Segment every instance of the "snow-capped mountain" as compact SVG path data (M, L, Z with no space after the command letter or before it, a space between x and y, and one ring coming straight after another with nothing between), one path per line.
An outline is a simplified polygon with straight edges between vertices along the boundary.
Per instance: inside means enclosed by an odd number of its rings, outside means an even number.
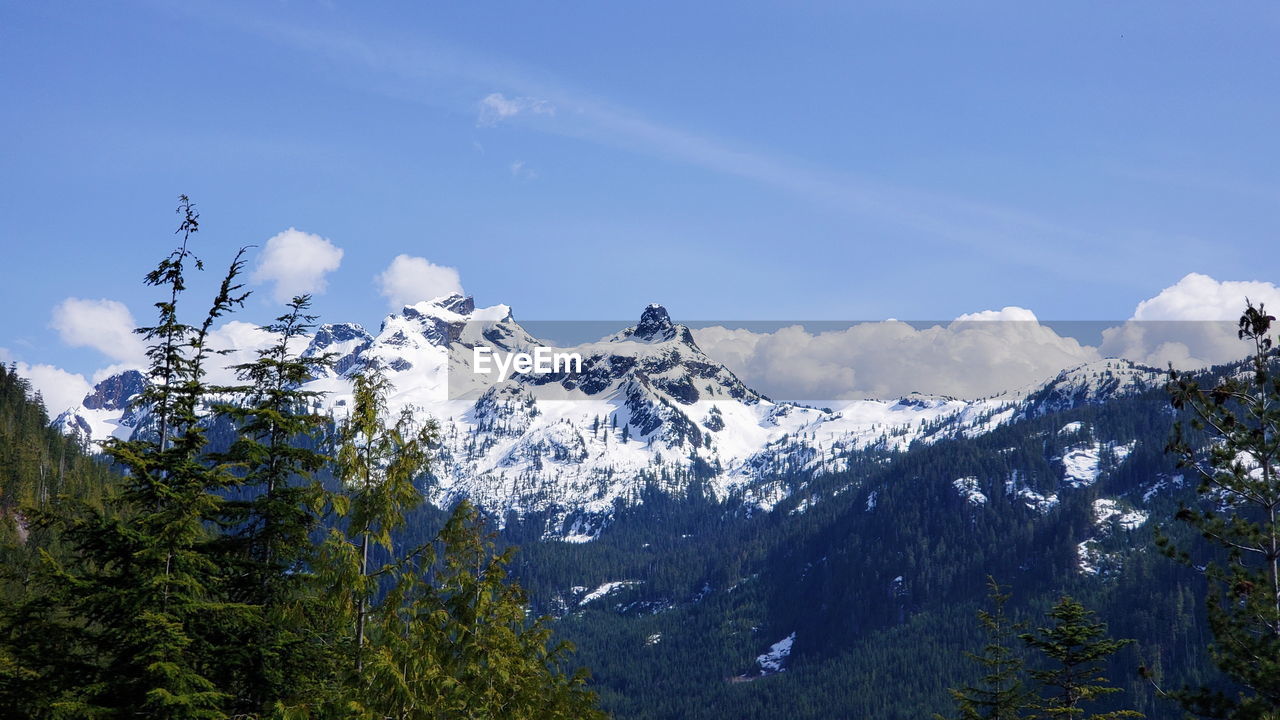
M101 380L83 400L80 407L65 411L56 418L55 423L64 433L77 435L85 439L100 440L110 437L129 438L139 423L141 410L133 406L132 402L146 387L146 380L142 373L136 370L129 370Z
M311 339L305 354L329 354L336 360L332 372L311 382L308 388L326 392L324 406L339 419L350 401L350 375L376 367L392 382L391 411L409 407L439 422L441 443L428 491L439 504L464 496L497 514L551 511L557 518L550 533L567 540L589 540L617 503L637 502L647 486L680 493L692 482L703 482L717 497L738 496L749 505L769 509L789 492L778 476L801 472L820 474L844 469L850 451L871 447L904 451L912 442L979 433L1017 419L1139 390L1158 380L1159 372L1119 360L1102 361L1061 373L1046 383L973 402L916 394L893 401L857 400L822 409L770 401L700 349L688 327L673 323L662 305L646 306L637 324L596 342L558 349L581 356L580 371L518 374L496 383L471 371L471 350L478 346L519 353L545 344L519 325L506 305L476 308L472 299L456 294L407 306L384 320L376 336L351 323L323 325ZM101 382L79 408L59 416L61 426L89 437L127 436L138 423L137 413L127 401L143 388L143 376L132 370Z

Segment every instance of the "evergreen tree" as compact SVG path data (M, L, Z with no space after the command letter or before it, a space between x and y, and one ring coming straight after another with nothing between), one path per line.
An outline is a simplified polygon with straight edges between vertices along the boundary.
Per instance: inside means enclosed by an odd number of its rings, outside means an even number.
M75 551L68 563L49 558L37 578L48 602L57 602L71 620L54 628L77 636L76 645L90 650L73 672L61 674L67 684L50 709L58 715L76 717L222 718L229 696L211 680L231 648L218 644L226 629L250 621L254 608L226 600L222 593L225 577L209 550L210 532L205 522L217 516L223 492L239 481L224 467L204 463L204 429L199 412L207 399L206 364L217 352L208 345L212 323L245 300L236 279L243 266L242 251L233 261L203 322L197 327L181 322L177 304L186 288L186 263L203 268L188 246L198 227L198 215L185 195L180 200L182 244L146 276L146 285L167 289L169 298L156 304L159 314L157 325L137 330L147 341L153 382L141 400L149 408L154 434L129 440L108 440L103 451L128 474L101 509L72 502L33 515L37 525L59 531Z
M351 411L340 431L340 446L336 462L337 475L348 495L340 496L339 514L348 516L347 535L351 542L342 544L355 552L348 554L348 563L358 570L354 584L354 666L358 676L362 670L366 653L365 628L369 604L378 590L375 574L370 568L370 550L376 546L388 554L395 554L392 532L404 525L406 513L422 504L423 497L414 482L428 470L428 450L438 431L434 422L417 423L412 408L405 407L393 424L388 425L386 399L390 386L384 375L375 371L353 376L353 395Z
M34 581L44 569L43 554L65 562L69 550L56 538L27 520L61 502L60 497L74 497L87 506L101 509L103 493L115 480L106 465L87 453L77 438L64 436L48 424L48 417L37 395L32 394L30 384L16 374L16 368L0 366L0 706L10 718L47 717L53 704L62 698L63 693L97 668L79 624Z
M977 615L987 637L987 642L980 653L969 653L969 657L976 663L983 674L979 685L950 690L956 704L957 720L1016 720L1030 703L1033 694L1025 685L1023 678L1023 662L1014 645L1016 626L1006 614L1005 607L1010 597L1009 592L992 578L988 578L989 596L993 610L980 610Z
M377 374L355 375L352 412L341 428L337 467L344 490L333 497L335 509L348 520L345 534L333 530L323 546L315 581L321 592L331 588L354 589L348 599L333 597L330 612L313 615L312 622L333 627L344 640L331 657L346 666L334 666L332 685L313 696L277 706L284 718L526 718L597 718L594 695L584 690L585 671L566 677L558 667L569 646L548 647L550 633L545 620L526 622L527 602L519 587L505 581L512 550L497 555L481 533L478 513L468 502L461 503L434 541L406 553L396 548L392 534L423 499L414 482L426 471L435 425L416 423L410 410L403 411L392 425L385 422L387 381ZM371 550L393 558L375 570L371 564Z
M436 427L406 409L387 423L387 380L376 373L356 376L350 416L341 424L334 470L343 487L328 493L312 476L329 462L318 449L329 420L313 414L316 393L299 389L329 362L294 352L314 321L304 295L268 328L276 338L255 360L235 367L242 386L214 387L207 382L208 364L221 353L209 345L214 322L242 304L242 254L237 254L201 324L188 325L179 314L189 270L204 268L190 247L199 217L185 195L180 204L182 243L145 277L147 285L165 290L155 325L140 330L148 342L150 382L134 410L144 421L130 440L109 439L102 448L111 465L89 461L76 440L57 435L29 384L0 367L0 708L14 718L225 718L598 717L583 674L563 675L558 666L568 646L550 646L546 621L527 622L525 594L505 577L511 551L497 555L481 533L478 512L464 502L434 542L406 554L397 545L411 512L424 501L416 483L425 474ZM229 447L210 455L206 430L231 428ZM325 520L335 522L324 540L315 537Z
M362 685L365 690L360 707L366 718L499 718L515 720L588 720L605 717L595 707L595 695L585 689L586 671L564 676L559 666L571 648L566 642L548 648L551 633L545 617L529 623L527 599L520 587L506 581L506 568L515 550L495 554L492 544L484 538L478 513L467 501L459 504L437 538L438 560L430 545L394 567L392 589L370 616L371 650Z
M332 364L329 356L302 357L296 347L314 325L316 317L308 314L310 296L293 297L287 312L262 329L274 335L274 342L258 352L256 360L233 367L244 386L223 389L238 401L218 406L219 415L231 421L237 429L235 440L218 459L243 472L243 486L237 498L223 502L220 521L225 530L219 542L224 567L233 568L232 599L261 608L261 623L240 628L242 662L234 664L239 676L226 679L235 688L240 712L257 712L272 698L289 697L309 688L311 672L320 665L314 644L308 642L307 619L293 612L305 598L307 572L315 552L311 535L319 526L329 495L312 475L324 467L329 459L315 448L329 419L310 411L311 402L321 394L300 387Z
M1054 624L1020 636L1029 647L1039 652L1047 663L1044 667L1030 670L1031 677L1041 685L1041 699L1033 705L1034 717L1057 718L1088 718L1092 720L1115 720L1121 718L1142 718L1142 714L1130 709L1087 715L1084 705L1107 695L1120 692L1119 688L1112 687L1104 674L1106 661L1117 651L1132 641L1108 638L1105 624L1094 621L1094 613L1070 597L1062 597L1048 615Z
M1182 508L1176 516L1205 538L1213 557L1201 567L1209 583L1208 622L1215 638L1210 652L1217 666L1240 686L1232 695L1207 689L1185 690L1176 694L1186 710L1206 717L1245 720L1280 717L1280 476L1280 373L1276 372L1276 355L1270 334L1275 318L1249 303L1238 322L1238 338L1249 343L1252 357L1248 372L1224 374L1209 391L1201 388L1193 375L1170 370L1169 390L1174 408L1190 412L1190 430L1180 421L1168 450L1178 456L1180 465L1199 476L1198 491L1210 509ZM1190 551L1174 549L1166 537L1159 540L1168 553L1195 567ZM1207 434L1208 443L1196 442Z

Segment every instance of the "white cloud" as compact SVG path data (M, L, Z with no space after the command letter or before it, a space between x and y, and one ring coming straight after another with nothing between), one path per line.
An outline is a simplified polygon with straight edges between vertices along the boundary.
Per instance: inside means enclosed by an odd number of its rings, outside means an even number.
M1247 298L1255 304L1262 303L1273 311L1280 308L1280 288L1271 283L1256 281L1218 281L1206 275L1191 273L1153 297L1139 303L1128 322L1104 331L1100 350L1104 355L1124 358L1162 368L1171 363L1180 368L1191 369L1238 359L1248 354L1250 347L1238 339L1236 322L1244 309Z
M748 384L777 399L820 401L868 397L893 398L915 391L970 399L1045 380L1063 369L1099 359L1096 350L1039 324L1031 310L1012 307L962 316L949 325L918 329L899 321L863 323L844 330L812 333L797 325L765 334L717 327L694 330L695 339L708 355L725 363Z
M43 398L44 404L51 419L68 409L79 406L85 397L92 389L92 385L81 375L48 364L30 365L24 362L19 362L16 369L19 375L28 379L31 383L33 389L39 391Z
M256 324L240 321L230 321L210 331L209 346L224 353L211 357L206 367L208 374L207 379L210 384L226 385L237 384L233 366L256 361L259 351L275 343L278 338ZM310 341L309 336L295 338L291 348L292 352L301 353Z
M964 314L956 318L955 323L980 322L999 322L1004 321L1037 323L1038 319L1031 310L1014 306L1007 306L999 311L987 310L974 313Z
M479 113L476 124L483 127L491 127L507 119L523 114L555 116L555 107L547 101L531 97L518 97L508 98L500 93L491 93L482 99L479 104Z
M134 331L136 323L129 310L123 303L107 299L91 300L71 297L55 306L51 323L65 343L73 347L90 347L121 364L138 365L145 363L145 343Z
M326 274L337 269L343 257L344 251L325 238L291 227L267 240L252 277L255 283L275 283L272 294L276 302L287 303L296 295L323 293L326 288Z
M536 171L528 167L524 161L516 160L508 166L512 176L523 179L530 180L534 180L539 177Z
M1189 273L1174 285L1163 290L1155 296L1139 303L1131 319L1138 321L1228 321L1233 323L1239 318L1245 308L1246 298L1255 304L1264 303L1274 311L1280 309L1280 288L1270 282L1254 281L1217 281L1213 278L1199 273Z
M401 254L396 257L385 270L375 278L381 294L387 298L389 306L394 310L410 304L463 291L458 271L454 268L434 264L424 258Z

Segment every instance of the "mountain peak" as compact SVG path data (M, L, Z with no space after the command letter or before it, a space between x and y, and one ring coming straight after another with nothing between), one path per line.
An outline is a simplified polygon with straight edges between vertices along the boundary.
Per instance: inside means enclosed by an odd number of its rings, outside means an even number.
M84 407L90 409L123 410L127 409L130 399L145 390L147 381L140 371L131 369L107 378L95 385L92 391L84 398L82 403Z
M471 315L475 309L474 299L456 292L404 306L401 314L406 318L419 319L426 317L441 317L440 311L444 311L449 314L465 317Z
M660 334L666 335L674 326L667 311L662 305L653 302L645 308L632 334L641 338L648 339Z
M461 315L470 315L475 309L474 297L466 296L455 292L448 295L436 298L431 301L431 304L436 305Z

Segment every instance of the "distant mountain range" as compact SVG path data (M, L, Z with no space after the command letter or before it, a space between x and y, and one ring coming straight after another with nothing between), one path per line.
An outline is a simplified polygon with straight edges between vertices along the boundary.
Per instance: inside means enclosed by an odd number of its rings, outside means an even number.
M655 483L678 496L694 481L705 484L717 498L738 498L743 505L767 511L790 493L777 476L794 472L830 473L846 468L848 452L864 449L904 450L913 443L981 434L1018 419L1105 400L1149 388L1161 379L1159 371L1114 358L1065 371L1045 382L976 401L914 394L892 401L854 400L822 409L771 400L745 384L723 364L701 351L688 327L673 323L662 305L649 305L635 325L596 342L565 349L583 357L580 374L518 374L500 383L458 388L473 375L461 360L478 344L513 353L544 344L519 325L506 305L476 308L472 299L455 294L405 307L385 319L375 336L353 322L319 326L304 353L332 355L333 372L308 384L309 389L325 391L322 409L339 417L350 398L349 376L376 367L393 385L392 410L411 405L440 423L442 440L430 493L438 504L465 496L497 515L552 512L547 536L572 541L590 541L618 506L639 502L642 489ZM131 436L146 410L129 405L147 380L133 369L101 381L78 407L62 413L56 421L65 429L91 439Z

